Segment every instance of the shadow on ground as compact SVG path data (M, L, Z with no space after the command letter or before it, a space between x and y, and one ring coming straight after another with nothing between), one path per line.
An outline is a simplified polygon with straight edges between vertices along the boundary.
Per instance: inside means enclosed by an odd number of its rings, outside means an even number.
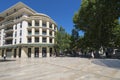
M102 66L113 68L118 69L120 69L120 60L116 59L96 59L92 61L92 63Z
M17 60L13 60L5 59L7 60L1 59L0 58L0 62L8 62L15 61Z

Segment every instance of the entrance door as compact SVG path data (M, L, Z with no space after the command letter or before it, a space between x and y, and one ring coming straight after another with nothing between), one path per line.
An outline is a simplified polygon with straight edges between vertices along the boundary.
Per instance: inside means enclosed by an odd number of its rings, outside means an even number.
M16 58L16 49L14 49L14 58Z
M32 57L31 56L31 48L28 48L28 58Z
M2 50L2 57L4 57L4 50Z
M35 57L39 57L39 48L35 48L35 54L34 55Z
M19 54L18 55L20 59L21 57L21 48L19 48Z
M52 48L50 48L50 58L52 55Z
M47 50L44 46L42 49L42 57L46 57L47 56L46 53L47 55L46 51L47 53L46 49Z
M7 57L11 57L12 55L12 49L7 49L6 51L6 55Z

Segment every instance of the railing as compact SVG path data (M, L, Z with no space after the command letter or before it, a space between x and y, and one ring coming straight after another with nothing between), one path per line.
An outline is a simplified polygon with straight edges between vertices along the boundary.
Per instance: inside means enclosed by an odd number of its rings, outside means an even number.
M42 35L47 35L47 33L42 33Z
M35 35L39 35L39 32L35 32Z
M33 35L31 34L33 33L28 33L29 36Z
M5 39L13 39L13 36L6 36Z
M12 29L9 29L5 30L5 32L12 32L14 30Z
M11 20L10 21L4 22L3 25L6 25L11 24L15 21Z

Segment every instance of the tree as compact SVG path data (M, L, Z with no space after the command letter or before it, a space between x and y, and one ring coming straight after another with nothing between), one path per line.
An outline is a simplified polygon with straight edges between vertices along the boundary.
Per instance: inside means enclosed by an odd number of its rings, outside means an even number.
M119 24L114 28L113 33L114 39L113 37L114 47L120 48L120 24Z
M84 33L84 39L83 37L84 41L82 42L85 42L86 48L88 47L98 50L101 46L106 47L108 47L112 39L112 37L113 33L112 33L114 28L116 27L115 21L120 15L120 1L118 0L82 0L82 2L81 7L77 13L76 12L73 18L73 21L77 29L81 29L80 30L84 31L85 35Z
M72 50L76 50L78 48L78 44L77 43L79 39L79 35L78 30L74 28L75 29L72 29L71 42L71 48Z
M58 52L57 56L58 55L61 53L63 54L64 51L68 49L69 49L70 45L70 35L66 33L64 28L61 26L58 31L57 31L55 40L56 42L55 46L56 50L57 52L58 50L57 54Z

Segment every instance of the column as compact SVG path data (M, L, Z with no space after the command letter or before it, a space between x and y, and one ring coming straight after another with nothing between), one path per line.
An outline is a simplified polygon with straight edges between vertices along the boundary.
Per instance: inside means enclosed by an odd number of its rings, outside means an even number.
M49 29L47 29L47 36L49 36Z
M47 57L50 57L49 47L47 47Z
M31 58L34 58L34 51L35 53L34 49L35 51L34 47L30 48L32 49L31 54Z
M27 58L27 54L28 52L27 48L23 47L22 49L21 47L21 58Z
M35 20L32 20L32 25L34 28L35 24Z
M42 28L39 28L39 34L42 35Z
M47 22L47 28L49 28L49 22Z
M55 43L55 39L53 37L52 41L53 45Z
M56 32L52 31L52 37L55 37L55 33Z
M42 58L42 47L39 47L39 57Z
M40 36L39 39L39 43L42 43L42 36Z
M35 33L35 28L32 28L32 35L36 34ZM35 41L35 37L33 35L32 37L32 43L36 42Z
M32 28L32 35L35 35L35 28Z
M32 43L36 42L35 41L35 37L33 35L32 37Z
M49 29L47 29L47 36L49 36ZM47 37L47 43L49 43L49 37Z
M49 37L47 37L47 41L48 45L50 42L49 41Z
M42 26L42 20L39 20L39 24L41 28Z
M52 24L52 28L54 31L54 24Z
M7 58L6 49L4 49L4 50L4 56L6 56Z

